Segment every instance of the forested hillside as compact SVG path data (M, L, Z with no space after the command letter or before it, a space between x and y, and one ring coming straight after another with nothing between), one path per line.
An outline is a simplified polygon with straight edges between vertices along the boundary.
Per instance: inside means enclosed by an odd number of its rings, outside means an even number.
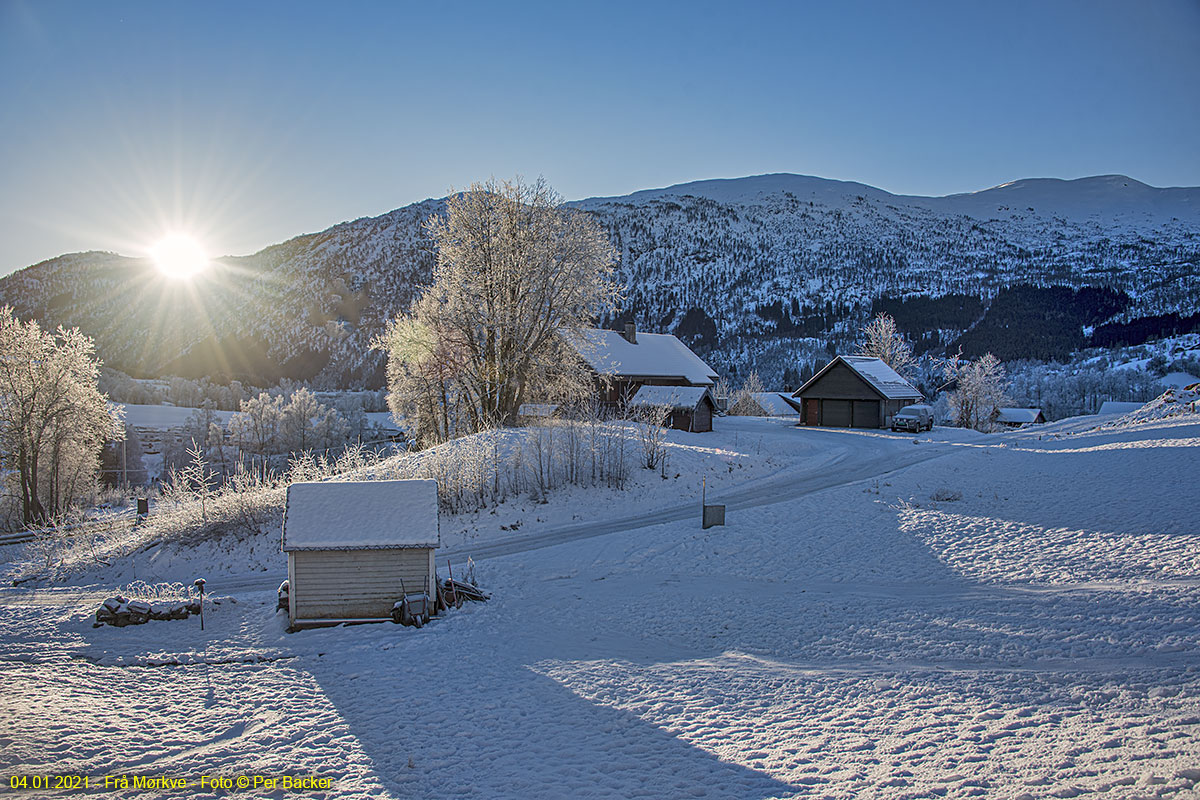
M849 347L861 322L877 309L891 312L922 352L960 346L969 354L990 350L1005 358L1058 358L1084 345L1136 344L1151 336L1195 330L1200 312L1200 189L1157 189L1118 175L1067 181L1031 179L971 194L935 198L894 195L868 186L794 175L769 175L689 184L575 204L598 217L621 254L620 273L627 286L624 308L609 324L633 318L642 330L675 332L691 344L721 372L735 378L756 367L769 384L781 383L785 372ZM381 355L368 349L371 340L429 279L433 260L422 225L442 201L430 200L286 241L250 256L221 259L213 270L187 284L171 283L143 261L105 253L68 254L0 279L0 301L46 324L77 326L93 337L105 363L134 375L238 378L260 386L286 376L330 386L382 385Z

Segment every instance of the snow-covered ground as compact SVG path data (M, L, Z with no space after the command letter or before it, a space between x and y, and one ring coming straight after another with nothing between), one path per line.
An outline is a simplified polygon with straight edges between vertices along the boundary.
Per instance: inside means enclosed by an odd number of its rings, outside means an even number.
M544 505L510 502L496 512L442 520L450 552L479 554L477 573L494 600L449 614L420 631L380 624L287 634L274 602L275 565L256 578L236 570L207 569L210 590L232 598L208 609L203 634L195 618L122 629L91 627L89 599L113 584L0 590L0 655L6 688L0 695L2 773L134 774L199 779L203 775L322 775L335 787L312 797L840 797L1195 797L1200 777L1200 531L1196 523L1200 420L1193 416L1102 429L1093 417L990 436L940 430L916 438L882 432L797 429L780 420L719 418L715 434L672 434L683 476L642 482L625 498L603 490L563 492ZM708 501L728 503L727 527L700 530L693 482L723 473ZM121 791L120 797L226 796L194 786L185 791ZM162 556L164 578L195 574L195 559ZM293 797L282 789L248 796Z

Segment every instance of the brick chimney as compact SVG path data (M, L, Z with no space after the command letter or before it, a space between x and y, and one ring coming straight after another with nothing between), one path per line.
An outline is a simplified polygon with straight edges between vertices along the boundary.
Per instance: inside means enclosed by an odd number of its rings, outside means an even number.
M634 322L625 323L623 336L631 344L637 344L635 324Z

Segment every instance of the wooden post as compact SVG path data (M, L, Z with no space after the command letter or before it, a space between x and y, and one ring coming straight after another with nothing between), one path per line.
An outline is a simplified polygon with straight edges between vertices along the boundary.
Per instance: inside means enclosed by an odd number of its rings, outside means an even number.
M706 502L706 477L702 483L702 529L707 529L714 526L725 526L725 505L708 505Z
M199 590L199 601L201 630L204 631L203 604L203 596L205 581L203 578L199 578L193 583Z

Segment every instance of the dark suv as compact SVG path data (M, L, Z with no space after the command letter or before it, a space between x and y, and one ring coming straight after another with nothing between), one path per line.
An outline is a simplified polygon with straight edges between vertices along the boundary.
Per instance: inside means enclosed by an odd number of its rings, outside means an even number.
M933 412L930 406L922 404L914 404L903 408L891 419L891 431L902 431L918 432L922 430L932 430L933 424Z

